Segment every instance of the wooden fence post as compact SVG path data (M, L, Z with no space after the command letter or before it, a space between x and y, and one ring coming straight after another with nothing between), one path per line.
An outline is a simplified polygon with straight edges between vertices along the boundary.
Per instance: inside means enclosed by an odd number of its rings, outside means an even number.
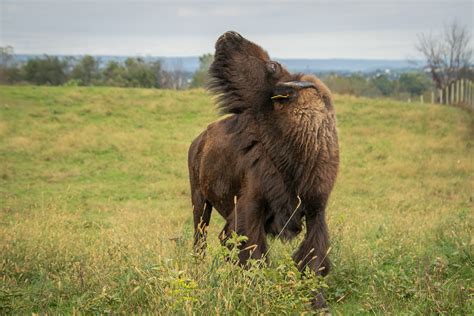
M466 103L470 105L470 82L471 81L467 80L465 82L466 87L465 85L465 99Z
M472 90L473 90L473 86L472 81L469 81L469 105L470 103L472 107L474 104L474 94Z
M469 105L473 105L471 103L471 82L468 80L466 83L466 101Z
M465 100L467 104L471 105L471 82L470 80L466 80L465 83Z
M423 105L424 101L424 96L422 95L420 95L420 101Z
M446 99L445 104L448 105L449 103L449 101L448 96L449 98L448 94L448 90L446 87L444 92L445 96L445 101Z
M459 81L457 81L453 84L455 84L455 102L456 104L459 103Z
M471 83L468 79L466 82L466 100L467 104L471 105Z
M466 95L466 100L469 105L471 105L471 82L468 80L466 83L466 89L467 91L466 90L467 97Z
M469 81L469 102L471 105L472 107L474 104L474 99L473 101L474 94L472 90L473 90L473 88L472 81Z
M468 104L472 106L472 83L471 81L467 81L466 92L467 93L466 100Z
M434 91L431 91L431 104L434 104L435 103L434 96L435 95Z
M468 80L466 83L466 102L470 105L472 105L471 100L471 82Z
M453 82L454 95L453 96L453 105L457 103L458 92L457 91L457 82L455 82L457 81Z
M473 89L472 86L472 81L469 81L469 103L472 105L470 106L474 105L473 99L474 93L471 92L473 92L472 89Z
M438 91L439 95L440 104L444 104L443 97L443 89L439 89Z
M473 105L472 98L472 81L468 81L468 85L467 83L468 89L467 100L469 104L470 105L472 106Z
M472 106L473 105L472 98L472 83L471 81L467 81L467 103Z
M453 82L451 85L451 104L454 104L455 102L455 85Z
M461 102L465 101L464 94L464 81L465 80L461 79L460 88L461 86L460 98L461 96L460 102L463 103Z
M444 89L446 89L445 93L446 95L445 100L446 98L446 104L449 105L450 103L450 87L449 85Z

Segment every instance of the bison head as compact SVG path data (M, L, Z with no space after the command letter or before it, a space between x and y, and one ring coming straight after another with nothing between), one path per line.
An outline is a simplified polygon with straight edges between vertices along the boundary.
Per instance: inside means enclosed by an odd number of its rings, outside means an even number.
M219 95L218 103L223 113L241 113L247 109L260 107L271 102L272 93L277 83L283 81L288 81L292 79L291 74L277 62L270 59L268 53L255 43L249 41L236 32L230 31L220 36L216 43L214 60L210 68L210 90Z
M297 106L302 103L306 103L314 108L323 107L330 111L333 110L330 91L319 79L311 75L298 75L294 78L298 80L279 82L277 83L274 88L271 99L274 103L274 106L278 108L284 106Z
M210 68L210 90L218 95L218 104L222 113L241 113L249 109L258 110L273 108L274 101L281 104L285 101L291 101L296 99L302 91L313 87L325 104L329 104L330 92L317 78L310 76L304 76L300 74L291 74L278 62L271 60L267 52L258 45L246 39L236 32L230 31L220 36L215 45L215 56Z

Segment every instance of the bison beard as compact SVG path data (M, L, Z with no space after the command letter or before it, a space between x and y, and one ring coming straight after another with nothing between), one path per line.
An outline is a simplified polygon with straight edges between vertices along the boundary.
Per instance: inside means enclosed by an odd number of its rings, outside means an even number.
M218 105L222 113L231 115L210 125L191 144L188 157L195 230L195 247L200 248L204 243L213 206L227 221L221 235L224 240L235 230L237 234L247 236L248 240L241 247L239 259L243 265L250 258L262 258L267 252L266 234L278 236L284 239L291 239L301 232L304 219L306 223L306 235L292 257L301 271L307 267L325 276L329 271L328 246L328 235L325 217L325 208L336 178L339 161L339 153L334 110L332 104L330 92L324 84L313 75L291 74L278 63L271 60L263 49L234 32L226 32L217 41L214 61L210 69L211 81L209 90L218 95ZM314 303L319 306L324 305L323 297L319 294Z

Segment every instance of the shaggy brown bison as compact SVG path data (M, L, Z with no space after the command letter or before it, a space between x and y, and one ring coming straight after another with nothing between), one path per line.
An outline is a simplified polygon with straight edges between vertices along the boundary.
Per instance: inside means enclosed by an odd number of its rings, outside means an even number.
M306 233L303 241L292 257L300 269L307 267L325 276L329 271L327 226L325 219L325 209L338 172L339 154L335 117L330 91L320 80L311 75L291 74L277 62L271 60L263 49L235 32L226 32L216 41L214 61L210 69L211 80L210 90L218 95L218 105L222 113L233 114L211 125L194 140L189 149L189 167L195 230L195 246L199 247L205 238L213 206L225 218L226 224L221 234L224 240L234 231L249 238L241 247L239 261L244 264L249 257L262 258L267 252L266 235L271 235L286 239L294 238L302 230L304 218L306 225ZM324 304L322 296L318 295L316 305Z

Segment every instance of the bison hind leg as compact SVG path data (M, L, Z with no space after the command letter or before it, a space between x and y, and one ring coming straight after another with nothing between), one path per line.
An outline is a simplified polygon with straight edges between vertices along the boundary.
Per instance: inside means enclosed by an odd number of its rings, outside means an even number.
M226 223L224 227L220 233L219 235L219 239L221 243L222 246L224 246L227 244L227 240L230 238L231 232L230 228L229 227L229 223Z

